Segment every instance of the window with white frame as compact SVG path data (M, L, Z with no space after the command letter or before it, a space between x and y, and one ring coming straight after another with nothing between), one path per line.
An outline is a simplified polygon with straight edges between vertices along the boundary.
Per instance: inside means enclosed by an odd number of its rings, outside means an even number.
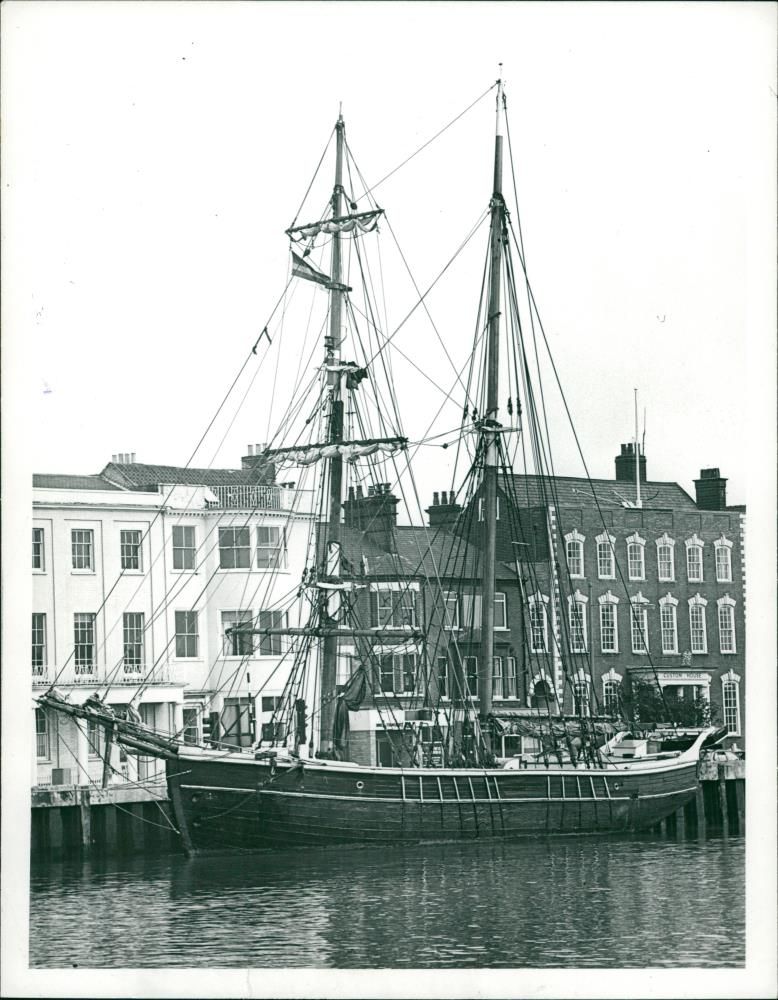
M718 617L720 650L721 654L736 654L735 619L735 601L727 595L717 600L718 610Z
M467 629L481 628L482 618L481 610L482 606L480 594L465 593L461 595L462 626Z
M611 579L615 578L615 537L605 533L596 537L597 546L597 554L598 576L601 579Z
M636 533L627 538L627 552L628 576L630 580L645 580L645 540Z
M250 610L221 611L221 617L223 641L223 656L228 657L236 657L251 656L254 651L254 634L249 631L229 631L245 624L253 626L253 616Z
M570 652L587 652L587 627L586 616L587 598L578 591L574 595L568 598L569 614L569 634Z
M603 677L603 709L605 714L611 716L615 716L619 715L620 707L620 691L621 677L611 672L610 674Z
M48 717L46 711L41 708L35 708L36 730L36 756L38 760L50 760L50 747Z
M143 612L124 612L123 617L123 665L125 674L132 674L141 672L144 664L144 632L145 616Z
M663 536L656 540L657 551L658 579L663 582L674 581L674 549L675 541L664 532Z
M677 609L678 600L668 593L660 599L660 618L661 648L664 655L678 654Z
M32 527L32 569L43 573L45 569L44 529L39 527Z
M649 641L648 636L648 601L639 593L631 601L631 645L633 654L644 654L648 652Z
M444 592L443 597L443 628L456 631L459 627L459 607L458 594L455 592Z
M506 594L501 592L496 592L494 598L494 629L507 629L507 615Z
M737 736L741 735L740 722L740 697L739 693L740 683L740 677L731 670L722 677L722 701L724 716L724 722L730 736Z
M687 576L689 582L703 582L703 549L704 543L696 534L691 538L686 540Z
M96 643L95 632L96 615L92 613L74 613L74 666L76 675L93 674L95 670L95 647Z
M259 656L280 656L286 647L285 636L278 634L259 634ZM286 613L280 610L272 609L270 610L260 610L258 616L258 628L263 629L280 629L286 626Z
M416 608L417 604L417 590L404 586L400 588L383 587L379 586L371 592L371 627L388 628L415 628L417 624Z
M199 652L198 612L194 610L187 610L183 611L175 611L175 654L177 658L198 658Z
M732 567L731 552L733 543L723 535L714 543L715 551L715 556L716 576L717 582L732 582Z
M464 656L463 660L464 674L467 687L467 692L470 697L474 698L478 696L478 660L477 656Z
M617 618L618 598L609 591L599 598L600 634L601 642L601 652L606 653L618 653L618 622Z
M251 564L251 554L250 527L241 527L239 528L219 528L219 543L220 569L249 569Z
M548 597L539 593L529 597L530 639L530 650L534 653L541 653L548 652L548 630L547 609Z
M88 757L94 759L100 758L102 750L102 739L103 731L101 726L95 719L89 718L87 721L87 747Z
M195 526L189 525L175 525L172 530L173 569L179 571L194 571L196 567L196 543Z
M120 530L120 551L121 569L124 571L142 571L142 566L141 548L142 534L141 530L130 529Z
M71 553L73 570L94 571L94 534L92 529L71 529Z
M574 713L579 716L587 716L590 714L589 691L589 683L587 678L579 676L573 683Z
M39 677L44 676L47 659L47 654L46 615L43 613L32 613L32 674Z
M257 567L265 569L272 568L284 568L286 564L286 549L285 532L281 527L260 525L257 530Z
M517 664L516 658L512 656L508 656L505 660L505 664L506 668L504 680L504 697L508 699L514 699L518 697Z
M478 499L478 520L482 522L484 519L484 498L482 497ZM496 502L496 520L500 521L501 511L501 498L497 495Z
M707 601L698 594L689 599L689 607L691 650L692 654L707 654L706 611Z
M382 693L398 695L413 693L415 689L418 658L416 653L394 653L386 652L378 655L380 685Z
M190 745L197 745L200 741L200 730L202 710L198 705L194 707L183 707L183 716L182 737L184 743Z
M501 699L504 697L503 680L503 672L504 662L502 656L493 656L492 661L492 697Z
M566 554L569 576L574 577L584 577L584 545L585 537L576 530L564 535L566 546Z

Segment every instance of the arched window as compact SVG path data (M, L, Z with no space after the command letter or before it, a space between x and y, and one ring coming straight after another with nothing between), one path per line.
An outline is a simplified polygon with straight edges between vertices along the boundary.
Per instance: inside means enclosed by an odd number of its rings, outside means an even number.
M677 609L678 600L669 593L660 599L660 622L662 653L666 655L678 654L677 617Z
M631 642L633 654L644 654L648 652L649 641L648 634L648 600L639 592L631 601Z
M728 594L717 601L718 609L718 615L720 650L721 654L736 654L735 617L735 602Z
M602 678L603 688L603 710L605 714L612 717L620 714L620 688L622 677L612 670Z
M576 530L565 535L566 549L566 555L569 574L572 577L584 577L584 551L583 544L586 538Z
M618 633L617 610L619 599L609 591L598 598L599 606L601 649L602 653L618 653Z
M541 678L535 680L532 686L530 694L530 704L532 708L546 710L553 701L553 694L551 686L547 679Z
M645 580L645 540L636 533L627 538L627 551L628 575L630 580Z
M538 593L529 597L530 637L530 650L534 653L541 653L548 652L548 634L547 605L549 600L548 596L544 595Z
M588 599L576 589L575 595L568 597L569 611L569 633L570 653L587 652L587 631L586 608Z
M689 603L691 650L692 654L707 654L706 613L707 601L698 594L689 599Z
M689 582L703 582L703 549L704 543L695 533L692 537L686 540L687 576Z
M660 538L656 539L658 572L658 579L663 582L674 581L674 549L675 541L665 532Z
M590 703L590 686L588 678L585 674L578 674L573 684L574 714L581 716L587 716L591 714Z
M597 547L597 554L598 576L601 579L615 579L615 559L614 555L615 537L604 533L596 537Z
M722 534L721 538L714 542L715 552L715 556L716 576L717 582L732 582L732 570L731 551L734 543Z
M730 736L737 736L741 735L740 726L740 698L739 694L740 676L730 671L722 677L722 701L724 717L724 721Z

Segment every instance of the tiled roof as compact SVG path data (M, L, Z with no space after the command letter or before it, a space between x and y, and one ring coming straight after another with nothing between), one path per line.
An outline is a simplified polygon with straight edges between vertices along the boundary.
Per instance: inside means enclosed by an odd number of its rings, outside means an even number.
M92 490L110 490L117 491L122 488L106 480L100 475L41 474L33 474L33 488L54 489Z
M108 463L100 474L129 489L156 490L161 483L170 484L205 486L253 485L264 482L264 476L256 469L199 469L137 463L126 464Z
M549 489L548 480L534 475L513 475L518 506L534 506L554 503L561 507L596 507L595 494L601 508L611 509L615 506L624 507L624 501L635 501L635 484L624 481L555 476L553 490ZM664 508L698 510L695 501L677 483L648 481L641 485L642 508Z
M360 576L365 565L365 576L391 578L421 576L432 578L438 575L443 579L481 576L482 554L477 548L453 534L419 526L398 526L393 534L397 552L389 552L379 544L372 533L348 527L342 529L342 553L352 573ZM515 571L509 566L498 564L497 578L515 578Z

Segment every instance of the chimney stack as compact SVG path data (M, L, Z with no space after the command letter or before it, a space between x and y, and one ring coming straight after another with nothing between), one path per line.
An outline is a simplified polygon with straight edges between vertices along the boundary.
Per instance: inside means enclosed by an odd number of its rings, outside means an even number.
M632 442L627 444L621 444L621 453L615 457L615 477L617 481L635 483L636 477L635 447ZM641 453L639 458L640 478L640 483L645 483L647 478L646 467L646 456Z
M726 510L726 478L721 477L719 468L708 468L700 470L700 478L694 480L697 506L704 510Z
M437 527L448 524L453 524L457 519L462 509L460 505L456 504L454 491L449 492L445 490L438 492L434 492L432 506L426 510L429 520L429 527Z
M387 551L396 551L395 531L397 524L397 507L399 500L390 492L390 483L381 483L374 486L368 486L368 495L365 497L361 486L349 487L348 499L343 502L345 525L370 535L376 543Z

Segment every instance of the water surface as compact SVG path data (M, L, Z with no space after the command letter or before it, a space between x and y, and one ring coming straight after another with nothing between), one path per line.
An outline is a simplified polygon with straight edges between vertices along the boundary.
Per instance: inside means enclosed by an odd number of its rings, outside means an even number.
M180 856L37 864L32 869L30 966L59 968L230 967L424 968L733 967L744 963L744 838L673 841L651 836L452 843L420 846L186 858Z

